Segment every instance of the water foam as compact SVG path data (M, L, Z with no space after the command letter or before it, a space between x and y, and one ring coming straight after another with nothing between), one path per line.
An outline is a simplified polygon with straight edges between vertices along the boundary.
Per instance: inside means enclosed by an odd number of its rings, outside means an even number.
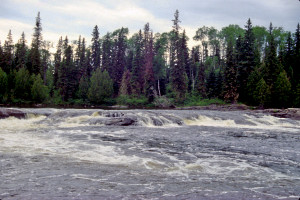
M207 126L227 127L230 127L237 126L237 125L234 120L224 120L220 118L211 118L206 116L200 115L197 118L185 119L184 122L186 125Z

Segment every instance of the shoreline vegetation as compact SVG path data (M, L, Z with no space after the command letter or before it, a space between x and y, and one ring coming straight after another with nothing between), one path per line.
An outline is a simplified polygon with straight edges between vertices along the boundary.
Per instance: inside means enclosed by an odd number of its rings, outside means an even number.
M50 52L50 42L43 39L40 12L37 16L31 45L27 46L27 42L24 32L17 43L13 43L11 29L6 40L0 44L0 107L46 107L69 108L137 109L199 109L234 110L244 109L251 110L257 110L265 108L300 108L300 25L298 24L295 33L288 32L281 27L273 27L271 22L269 29L259 26L253 26L249 18L244 29L236 25L230 25L219 30L213 27L200 27L193 38L187 38L184 28L180 27L179 10L175 11L173 22L172 31L154 34L148 22L143 29L129 37L129 29L123 27L100 37L99 29L97 25L93 29L90 46L81 35L76 41L69 41L67 36L59 38L55 53ZM191 39L199 43L190 49L186 43Z

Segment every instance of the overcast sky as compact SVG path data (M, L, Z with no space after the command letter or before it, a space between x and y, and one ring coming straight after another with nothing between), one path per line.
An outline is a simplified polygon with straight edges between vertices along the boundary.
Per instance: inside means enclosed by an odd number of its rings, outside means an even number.
M155 32L171 31L172 21L176 9L180 10L179 11L182 28L186 29L187 33L191 39L194 35L196 30L204 25L209 26L213 26L219 29L230 24L238 24L243 28L248 18L251 18L253 25L268 26L271 21L275 27L281 26L286 30L294 32L298 23L300 22L300 0L1 0L0 7L0 38L2 45L10 28L15 42L20 38L22 32L24 31L29 45L31 40L36 17L39 10L42 19L43 37L46 40L57 42L60 36L68 35L71 40L77 39L80 34L90 42L93 26L98 25L101 37L107 32L111 32L121 27L128 27L131 35L144 27L145 23L149 22L151 29Z

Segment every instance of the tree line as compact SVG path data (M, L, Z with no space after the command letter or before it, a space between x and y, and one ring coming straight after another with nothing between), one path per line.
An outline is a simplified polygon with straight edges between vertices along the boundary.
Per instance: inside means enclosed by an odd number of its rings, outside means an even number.
M203 99L212 99L217 98L229 103L241 102L262 107L300 107L300 28L298 24L294 33L286 31L281 27L273 27L272 22L268 29L262 26L253 26L249 18L244 28L237 25L229 25L219 30L213 27L204 26L199 28L192 39L199 44L189 49L187 43L189 39L180 24L178 9L174 15L172 30L168 32L154 34L148 22L144 28L130 37L128 28L121 28L100 37L99 29L97 25L93 28L91 45L87 45L85 38L80 36L77 41L69 41L68 37L60 37L54 54L50 52L50 43L43 39L40 13L37 14L31 45L28 47L24 32L15 45L10 30L4 44L0 44L0 103L35 103L62 104L66 103L93 104L114 104L121 100L133 98L143 99L148 103L152 103L160 99L166 99L172 103L182 105L190 98Z

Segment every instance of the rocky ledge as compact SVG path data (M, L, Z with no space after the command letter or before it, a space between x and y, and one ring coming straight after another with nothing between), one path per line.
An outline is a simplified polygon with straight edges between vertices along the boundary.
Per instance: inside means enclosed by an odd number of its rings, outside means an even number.
M264 113L269 114L276 117L283 118L289 118L297 120L300 120L300 108L289 108L287 109L266 109L261 111Z
M26 113L20 110L16 109L4 108L0 108L0 119L2 119L10 117L15 117L21 119L25 118L26 117Z

